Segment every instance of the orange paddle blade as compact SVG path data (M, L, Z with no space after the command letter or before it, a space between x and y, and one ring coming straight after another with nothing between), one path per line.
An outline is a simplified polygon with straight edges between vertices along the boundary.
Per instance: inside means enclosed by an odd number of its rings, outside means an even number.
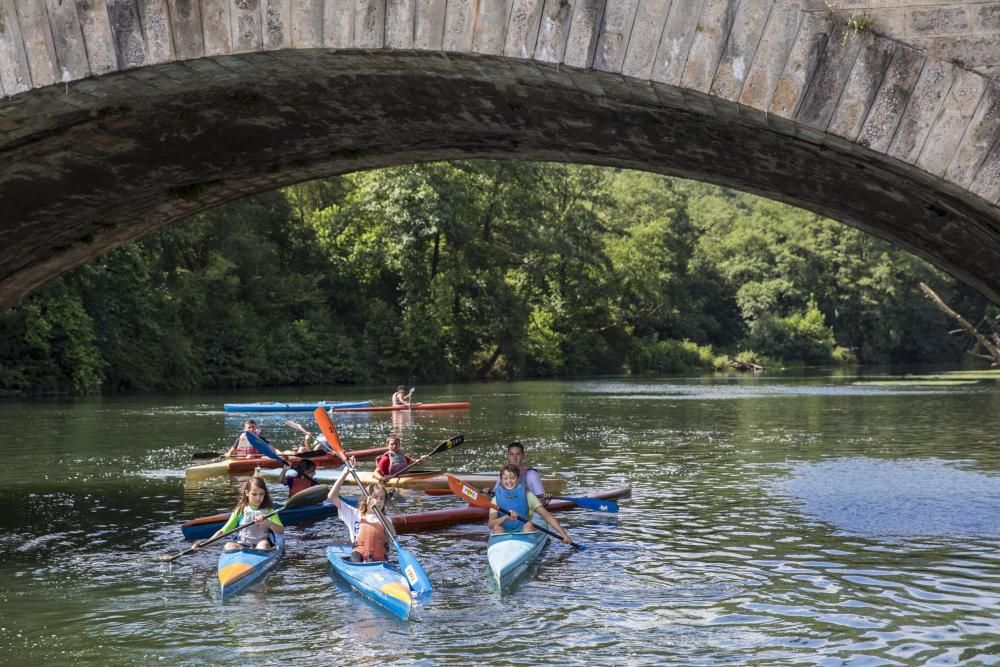
M499 510L499 507L490 501L488 497L462 482L461 480L451 475L447 475L449 487L454 494L473 505L482 508L490 508Z
M323 407L317 407L314 411L314 417L328 443L333 449L337 455L346 462L346 455L335 427L329 415Z

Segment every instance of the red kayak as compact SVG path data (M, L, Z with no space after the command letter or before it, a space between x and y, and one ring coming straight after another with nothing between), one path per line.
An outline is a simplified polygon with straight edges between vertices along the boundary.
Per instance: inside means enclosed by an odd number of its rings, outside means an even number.
M409 533L451 526L460 524L485 523L489 510L468 505L445 509L390 516L394 526L399 533ZM229 517L228 512L184 522L181 527L186 539L199 539L208 537L222 526ZM323 518L337 513L332 503L325 502L289 510L283 516L283 522L289 525L303 521ZM586 498L613 500L631 496L631 487L622 487L614 489L586 494ZM579 509L578 505L570 501L552 499L546 507L551 512Z
M466 505L447 509L420 512L392 516L393 525L399 533L408 533L460 524L479 523L485 524L490 510L470 505ZM588 498L612 500L631 496L631 487L621 487L619 488L586 494ZM580 509L578 505L570 501L554 499L545 506L547 510L555 512L573 509Z
M334 408L330 411L337 413L354 412L384 412L414 410L451 410L468 409L472 406L470 402L451 402L449 403L415 403L408 406L404 405L394 406L379 406L355 408Z

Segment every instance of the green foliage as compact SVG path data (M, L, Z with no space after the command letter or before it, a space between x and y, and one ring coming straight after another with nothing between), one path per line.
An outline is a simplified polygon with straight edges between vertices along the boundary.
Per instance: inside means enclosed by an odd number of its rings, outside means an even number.
M747 342L752 348L761 352L765 355L791 361L797 361L809 364L824 364L832 361L835 342L832 330L827 326L823 315L814 302L810 302L804 311L793 313L787 316L776 316L769 313L761 314L752 324Z
M227 204L120 248L54 282L0 317L0 394L76 393L286 384L414 381L617 373L668 373L729 369L729 354L769 366L785 363L958 362L968 345L945 334L951 325L915 289L922 280L981 327L1000 329L997 309L925 263L859 231L803 211L741 193L644 173L559 164L463 161L405 166L313 182Z

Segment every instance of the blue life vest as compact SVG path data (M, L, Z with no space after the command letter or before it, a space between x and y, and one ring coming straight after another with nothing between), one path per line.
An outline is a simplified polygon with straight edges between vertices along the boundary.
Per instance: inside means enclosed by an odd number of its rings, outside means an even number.
M508 490L499 483L494 487L494 502L502 509L504 514L512 510L516 512L520 517L526 521L530 520L528 502L525 487L520 483L513 490ZM502 524L504 531L511 532L519 530L525 525L519 520L509 519Z

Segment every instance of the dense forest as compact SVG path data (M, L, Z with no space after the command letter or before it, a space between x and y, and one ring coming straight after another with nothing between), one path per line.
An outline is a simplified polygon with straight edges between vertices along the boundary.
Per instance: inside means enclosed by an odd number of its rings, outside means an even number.
M541 163L453 162L385 169L312 182L224 205L120 248L60 278L0 317L0 392L9 395L291 384L385 382L607 374L671 373L725 368L727 355L779 364L960 362L970 340L947 334L952 324L922 296L917 283L926 281L950 304L982 327L996 326L996 310L979 295L919 259L852 228L782 204L707 185L631 171Z

